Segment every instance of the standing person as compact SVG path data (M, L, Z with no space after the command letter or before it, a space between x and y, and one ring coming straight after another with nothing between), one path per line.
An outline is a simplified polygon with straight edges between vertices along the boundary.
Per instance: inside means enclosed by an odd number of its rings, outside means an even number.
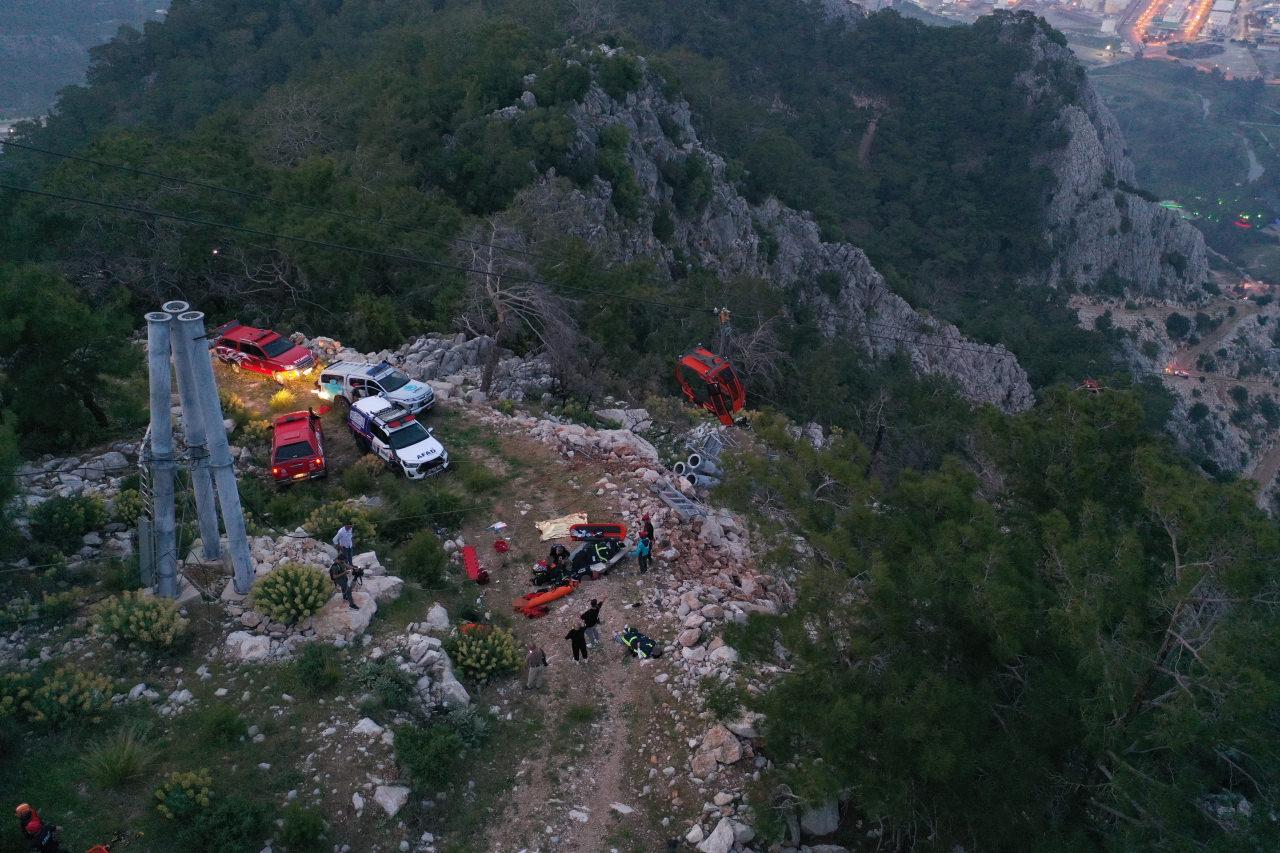
M564 638L570 640L573 657L576 663L585 663L588 659L588 650L585 638L585 626L580 625L570 630Z
M16 806L15 813L21 831L24 837L38 853L62 853L58 837L59 828L44 821L29 804L24 803Z
M650 514L646 512L642 516L642 537L648 539L652 545L655 540L655 531L652 523Z
M604 600L591 599L589 608L580 616L585 632L585 638L591 646L598 646L600 641L599 629L600 619L600 611Z
M544 651L531 642L527 644L527 652L526 659L527 675L526 690L537 690L545 686L548 661Z
M348 577L349 564L339 559L332 564L329 573L331 579L341 592L343 598L351 609L359 609L353 600L353 596Z
M351 522L346 522L337 532L332 541L338 551L339 559L349 564L353 561L353 528Z
M640 574L645 574L648 570L651 562L652 546L652 539L642 534L635 547L633 554L637 559L639 567Z

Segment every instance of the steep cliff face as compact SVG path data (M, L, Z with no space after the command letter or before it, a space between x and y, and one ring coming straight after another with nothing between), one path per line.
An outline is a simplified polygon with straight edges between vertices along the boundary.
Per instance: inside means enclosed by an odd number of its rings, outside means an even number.
M1030 407L1034 398L1025 372L1007 349L979 344L964 338L954 326L922 315L888 288L859 247L823 241L812 219L771 199L753 206L727 181L725 160L699 142L686 101L665 97L659 80L646 70L642 84L619 102L595 84L571 114L576 127L573 157L599 161L610 143L601 138L610 127L626 129L625 156L644 203L624 218L612 202L618 189L599 177L586 191L550 174L526 193L521 204L539 221L581 237L617 261L652 258L671 268L681 263L714 271L724 278L748 275L792 292L817 319L821 332L829 341L843 341L877 359L901 350L919 375L942 376L954 382L964 397L1012 412Z
M1053 258L1042 280L1052 287L1072 282L1087 290L1109 276L1124 283L1132 292L1149 295L1182 296L1196 292L1209 275L1203 236L1174 213L1137 194L1133 165L1126 154L1123 137L1113 117L1100 100L1071 51L1051 38L1041 26L1030 27L1016 16L1005 25L1008 38L1027 42L1033 61L1020 79L1032 107L1056 111L1055 127L1066 141L1062 147L1047 152L1037 161L1055 175L1055 187L1045 206L1046 235ZM1064 99L1064 88L1075 96Z

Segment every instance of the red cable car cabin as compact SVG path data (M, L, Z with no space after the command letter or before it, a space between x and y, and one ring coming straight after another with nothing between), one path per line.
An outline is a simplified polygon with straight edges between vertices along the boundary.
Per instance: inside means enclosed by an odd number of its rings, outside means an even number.
M695 405L706 409L716 415L723 424L732 426L734 414L745 406L745 389L729 362L701 346L683 354L677 363L675 375L685 397Z

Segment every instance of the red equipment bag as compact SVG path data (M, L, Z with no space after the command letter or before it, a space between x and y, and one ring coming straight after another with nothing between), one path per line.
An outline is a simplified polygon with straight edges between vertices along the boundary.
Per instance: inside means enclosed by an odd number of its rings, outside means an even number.
M464 546L461 551L464 569L468 578L480 585L486 585L489 581L489 573L481 567L478 558L475 548L472 546Z

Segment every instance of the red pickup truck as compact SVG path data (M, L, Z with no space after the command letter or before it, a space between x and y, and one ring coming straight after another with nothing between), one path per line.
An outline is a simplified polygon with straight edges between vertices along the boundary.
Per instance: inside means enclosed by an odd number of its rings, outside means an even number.
M299 411L280 416L274 421L271 454L271 473L277 483L282 484L321 477L328 474L324 452L322 427L319 416L309 411Z
M308 375L315 369L315 359L311 352L274 332L242 325L235 320L214 330L215 342L213 353L234 370L247 370L269 376L279 382Z

